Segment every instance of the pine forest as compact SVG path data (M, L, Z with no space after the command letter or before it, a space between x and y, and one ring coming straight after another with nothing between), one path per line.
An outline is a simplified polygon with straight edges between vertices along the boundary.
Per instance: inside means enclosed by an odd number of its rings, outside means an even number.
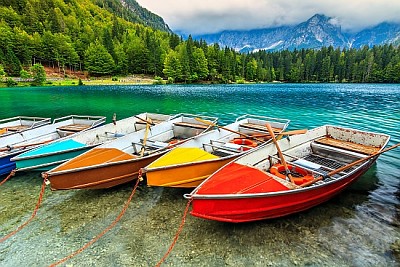
M317 50L310 49L274 51L260 51L248 53L239 53L227 47L220 47L216 44L208 44L202 40L195 40L190 36L185 40L171 31L157 15L135 8L142 15L138 15L127 9L117 0L3 0L0 6L0 79L7 77L22 77L29 76L33 66L48 66L58 69L60 73L66 70L83 72L90 76L121 76L133 74L145 74L164 79L171 83L187 83L208 82L223 83L251 81L256 82L339 82L362 83L400 83L400 48L392 45L387 45L370 47L366 46L361 49L345 49L328 47Z

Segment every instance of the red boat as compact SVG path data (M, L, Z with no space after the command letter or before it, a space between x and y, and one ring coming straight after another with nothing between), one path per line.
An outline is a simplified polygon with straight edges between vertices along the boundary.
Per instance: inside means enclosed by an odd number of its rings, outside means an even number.
M328 200L343 190L368 170L377 159L390 139L388 135L332 126L322 126L309 131L305 134L297 135L277 141L277 144L271 143L242 156L221 168L202 183L192 192L184 197L192 200L192 215L201 218L225 222L246 222L281 217L311 208Z

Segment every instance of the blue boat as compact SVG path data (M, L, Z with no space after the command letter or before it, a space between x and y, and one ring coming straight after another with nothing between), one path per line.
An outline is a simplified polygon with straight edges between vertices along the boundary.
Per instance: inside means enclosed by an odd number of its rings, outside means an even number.
M9 173L16 168L16 163L11 159L32 149L53 141L59 139L72 135L78 132L87 130L94 127L104 124L106 118L103 116L88 116L71 115L55 119L52 124L47 124L17 132L13 134L10 134L0 137L0 175L4 175Z
M171 116L162 114L146 113L142 113L137 115L117 121L115 120L111 123L98 127L67 136L51 143L42 145L36 148L23 153L16 156L10 159L16 163L16 171L23 171L32 170L39 171L47 171L70 159L75 157L87 151L92 148L104 143L145 128L147 120L155 124L161 122L169 120Z

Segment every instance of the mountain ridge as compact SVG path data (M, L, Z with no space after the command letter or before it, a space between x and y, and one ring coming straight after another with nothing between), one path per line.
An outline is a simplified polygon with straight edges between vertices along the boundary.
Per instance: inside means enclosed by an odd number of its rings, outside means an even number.
M223 47L229 47L241 52L252 52L262 50L274 51L287 49L292 50L306 48L317 49L329 46L345 48L359 48L365 45L371 46L376 45L389 44L400 45L400 24L385 22L379 24L373 27L365 29L355 33L347 33L342 31L341 26L335 18L329 17L322 14L316 14L306 21L293 26L286 26L258 29L243 31L228 30L213 34L197 35L193 36L194 39L202 39L209 43L217 43Z

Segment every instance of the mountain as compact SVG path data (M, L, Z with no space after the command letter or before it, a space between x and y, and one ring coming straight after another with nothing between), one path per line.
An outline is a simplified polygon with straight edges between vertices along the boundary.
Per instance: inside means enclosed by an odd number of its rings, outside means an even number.
M217 43L223 47L227 46L241 52L246 52L262 50L276 51L277 50L287 49L291 50L305 48L316 49L329 46L345 48L355 47L358 48L366 45L371 46L389 43L400 44L400 24L382 23L372 28L363 30L354 34L344 33L336 19L321 14L317 14L306 21L294 26L286 26L245 31L225 31L218 33L205 35L193 36L194 39L202 39L209 43Z
M163 18L151 12L145 8L141 7L135 0L119 0L122 5L134 14L139 18L139 22L145 25L153 28L159 30L166 31L172 33L172 32L168 25L164 22Z
M361 47L365 45L371 46L376 45L380 45L388 43L391 43L395 45L400 45L400 24L393 24L384 22L372 28L364 30L358 33L354 36L353 47Z
M111 12L117 16L123 18L128 21L135 23L139 23L153 28L159 30L170 32L172 32L169 27L164 21L161 17L140 6L135 0L91 0L98 6L107 10Z

